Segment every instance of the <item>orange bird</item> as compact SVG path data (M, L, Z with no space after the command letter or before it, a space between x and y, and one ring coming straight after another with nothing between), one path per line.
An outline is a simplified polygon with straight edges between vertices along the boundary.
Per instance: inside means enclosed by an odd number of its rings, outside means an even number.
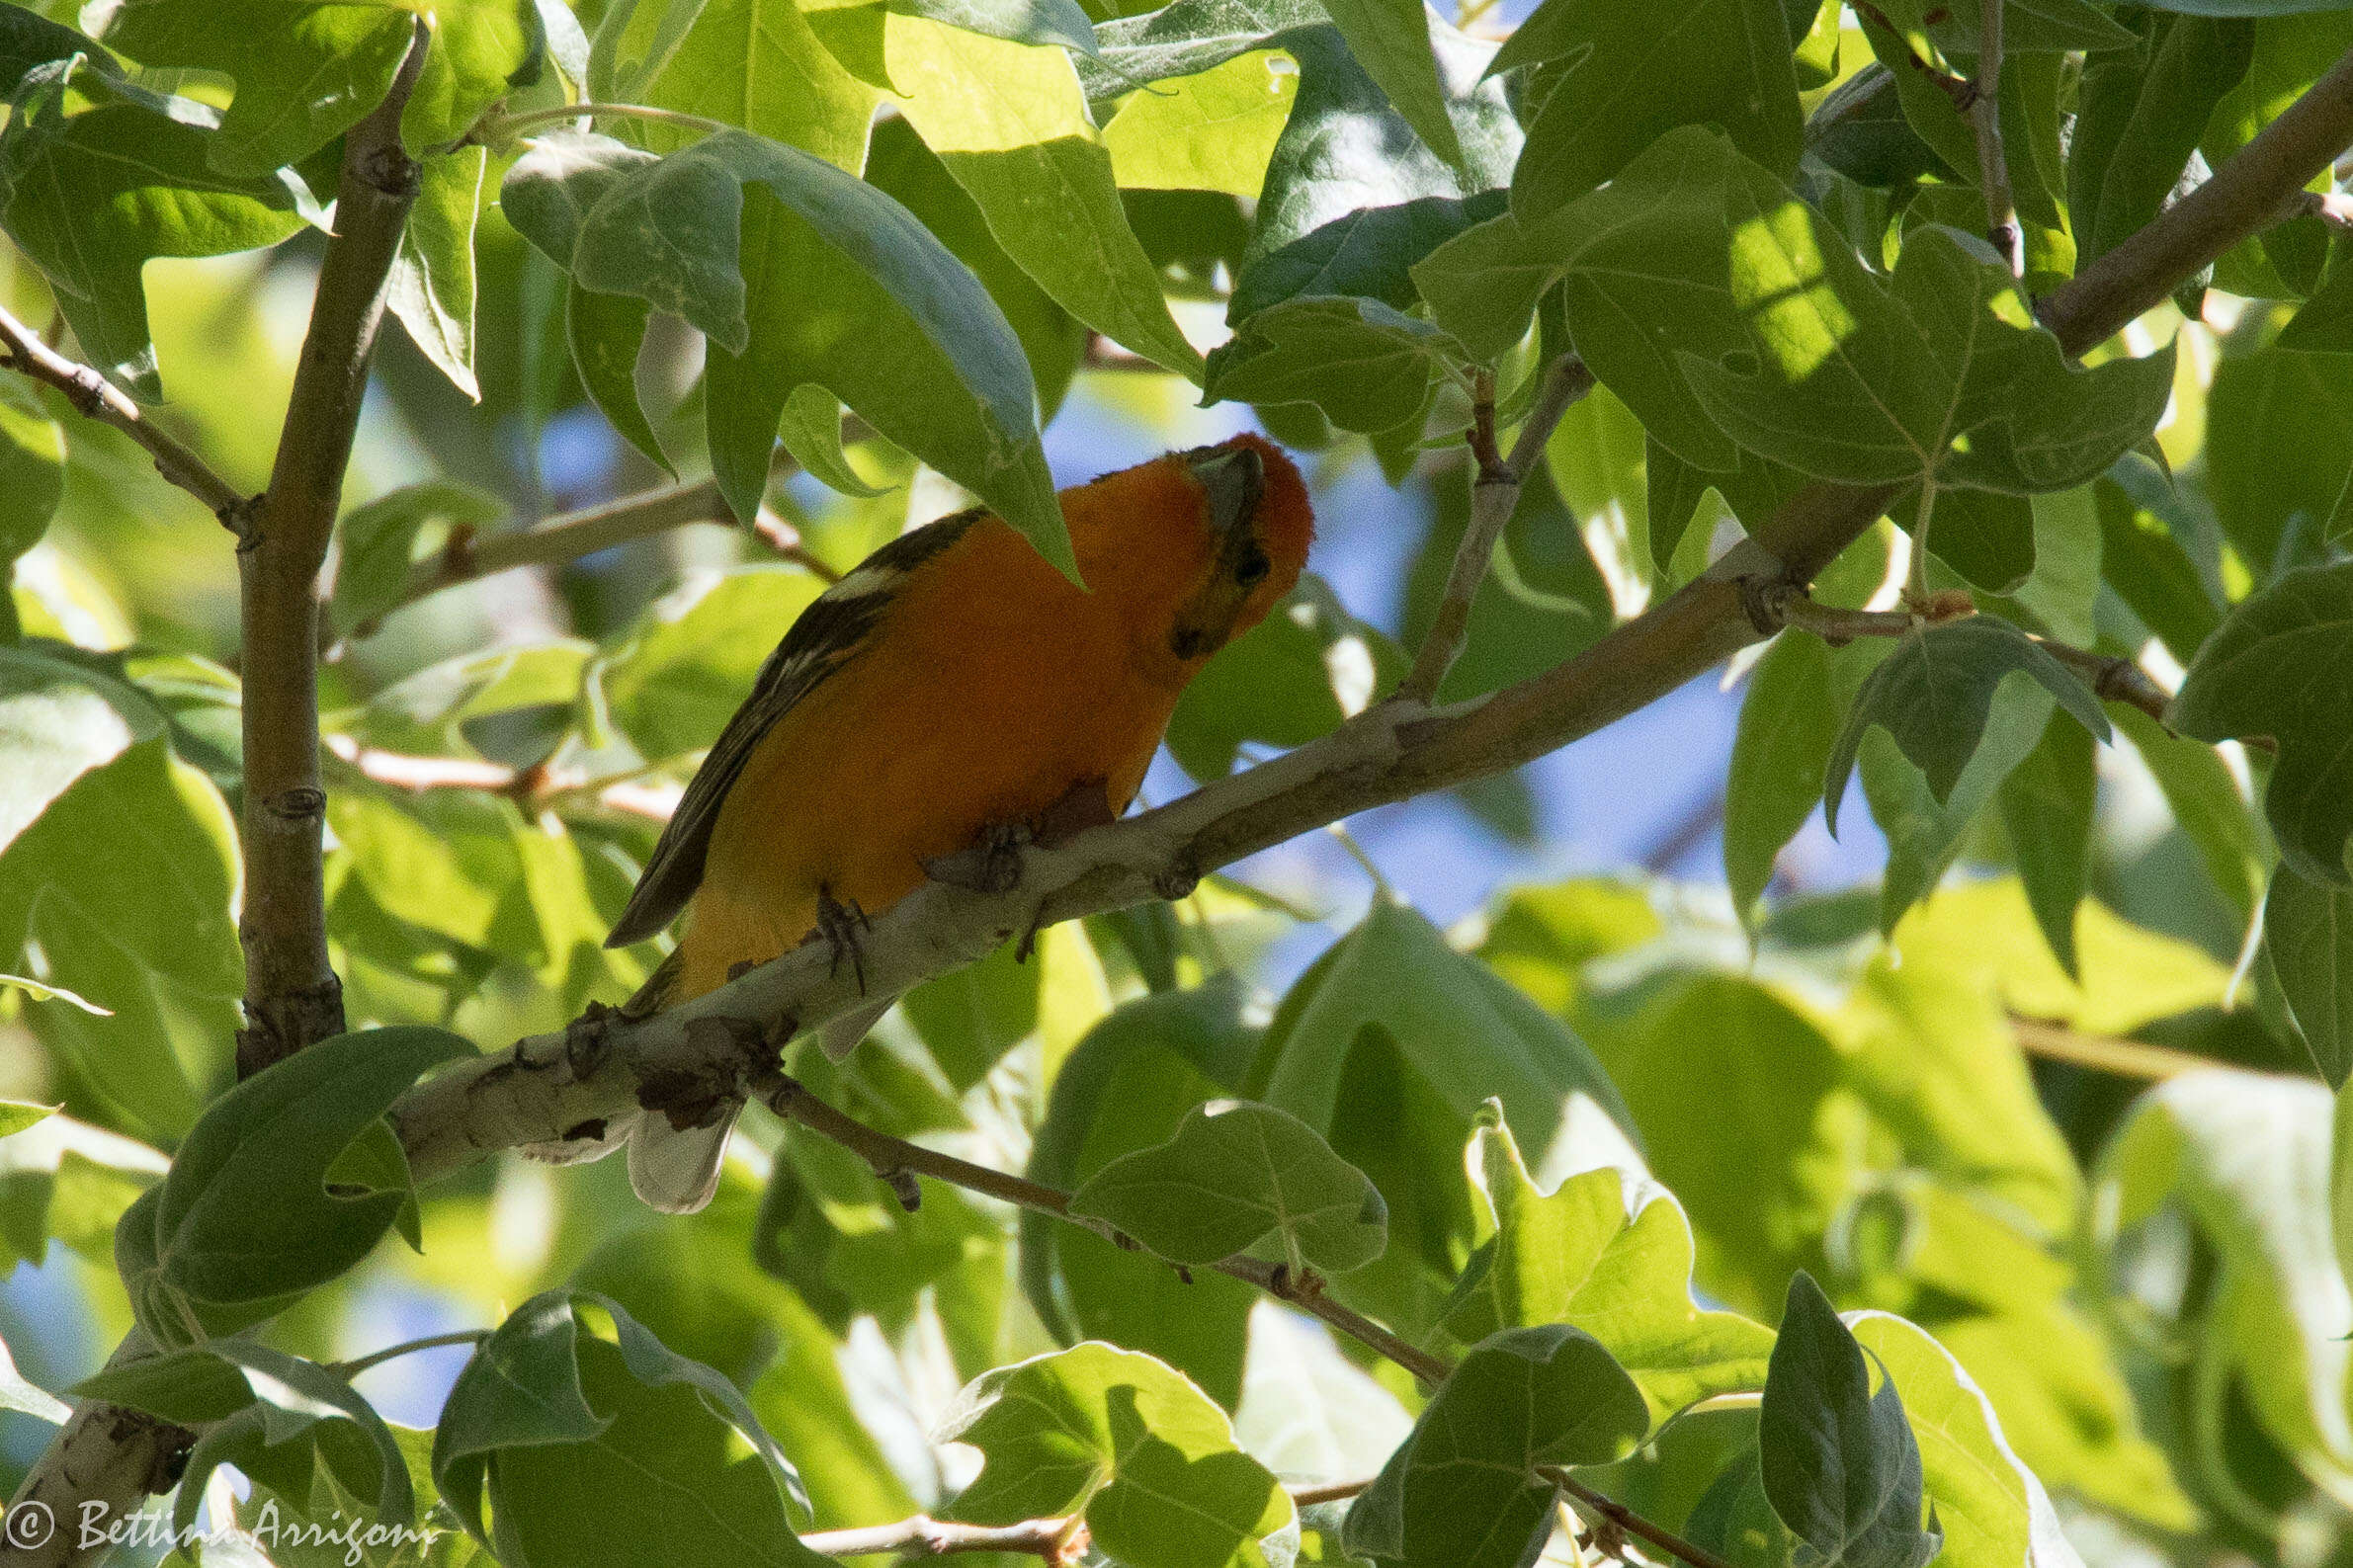
M684 1002L840 923L846 911L882 911L925 881L927 862L966 849L995 828L1036 822L1060 803L1100 793L1114 815L1133 799L1184 687L1221 645L1258 621L1297 581L1313 535L1308 495L1295 465L1264 438L1246 434L1217 446L1178 452L1060 493L1084 591L1072 584L1006 523L982 509L941 518L882 546L811 604L790 628L690 784L606 945L640 943L686 912L680 943L630 1007L640 1012ZM601 1153L627 1134L632 1185L656 1208L698 1210L714 1193L728 1123L681 1130L649 1113L582 1154ZM827 1032L826 1048L844 1054L890 1003L882 997Z

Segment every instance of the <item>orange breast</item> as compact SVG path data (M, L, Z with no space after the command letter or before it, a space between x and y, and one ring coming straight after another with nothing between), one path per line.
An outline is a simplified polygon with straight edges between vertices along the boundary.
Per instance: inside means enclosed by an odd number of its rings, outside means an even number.
M1123 809L1138 786L1181 689L1161 671L1138 667L1133 635L1115 617L1109 595L1081 593L1003 524L990 519L900 584L891 609L855 657L786 714L768 733L729 791L713 830L703 882L689 907L677 999L700 995L723 983L736 964L763 961L798 944L814 925L820 890L878 913L922 883L924 861L966 848L985 827L1037 817L1081 782L1104 779L1113 809Z

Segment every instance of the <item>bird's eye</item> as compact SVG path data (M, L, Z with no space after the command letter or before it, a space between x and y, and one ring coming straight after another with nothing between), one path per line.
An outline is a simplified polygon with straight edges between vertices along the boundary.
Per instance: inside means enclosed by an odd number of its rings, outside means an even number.
M1234 570L1234 580L1241 586L1252 586L1263 580L1271 570L1270 560L1262 550L1253 548L1241 558Z

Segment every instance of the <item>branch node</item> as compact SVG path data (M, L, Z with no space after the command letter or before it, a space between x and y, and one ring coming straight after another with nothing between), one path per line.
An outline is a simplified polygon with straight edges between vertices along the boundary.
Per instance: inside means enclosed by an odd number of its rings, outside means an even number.
M918 1181L912 1173L902 1168L892 1168L876 1173L878 1178L889 1189L905 1212L914 1213L920 1208L922 1195Z

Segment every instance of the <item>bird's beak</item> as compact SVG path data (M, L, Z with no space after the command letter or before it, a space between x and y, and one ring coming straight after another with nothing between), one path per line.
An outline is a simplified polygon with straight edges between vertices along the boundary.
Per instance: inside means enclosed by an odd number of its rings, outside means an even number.
M1203 448L1186 454L1187 463L1204 490L1213 530L1221 538L1247 531L1265 496L1266 478L1262 457L1255 449L1245 446Z

